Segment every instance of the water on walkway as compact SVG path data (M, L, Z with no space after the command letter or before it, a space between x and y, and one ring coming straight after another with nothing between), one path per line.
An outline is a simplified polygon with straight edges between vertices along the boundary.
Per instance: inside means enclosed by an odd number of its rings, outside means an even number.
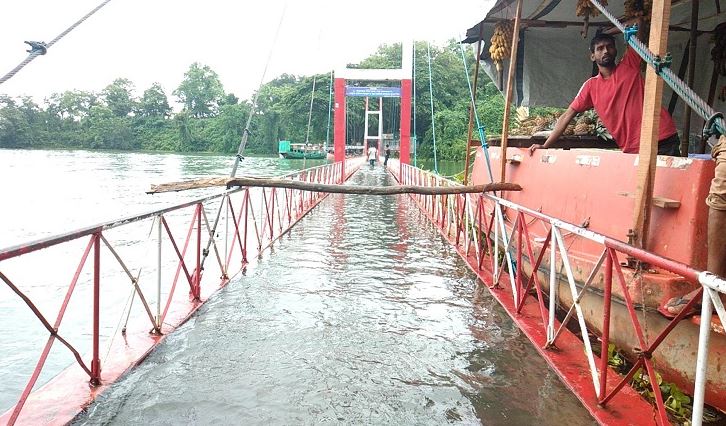
M272 249L208 302L190 321L171 335L144 363L106 391L75 423L80 424L441 424L445 423L540 424L593 424L588 414L550 371L535 350L449 245L442 239L406 196L355 196L331 195ZM387 185L393 181L381 168L363 169L352 180L352 184Z

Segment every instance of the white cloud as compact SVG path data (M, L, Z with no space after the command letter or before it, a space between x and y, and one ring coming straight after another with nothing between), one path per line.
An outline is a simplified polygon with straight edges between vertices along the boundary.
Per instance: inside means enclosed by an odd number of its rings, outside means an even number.
M293 2L278 0L244 1L212 0L114 0L52 47L48 54L37 58L14 77L0 86L0 92L12 95L29 94L40 100L54 92L75 89L99 91L117 77L126 77L137 85L137 94L158 80L169 94L180 82L188 66L195 61L208 65L219 74L226 90L247 99L258 86L268 57L272 51L266 81L282 73L302 74L325 73L342 63L356 62L373 53L379 44L396 42L406 37L438 42L461 37L466 29L482 19L491 2L486 0L459 0L446 3L371 0L355 1L314 0ZM26 57L23 40L49 41L98 4L100 0L53 1L49 0L24 0L3 5L0 20L0 75L4 75ZM284 8L285 12L276 47L271 46Z

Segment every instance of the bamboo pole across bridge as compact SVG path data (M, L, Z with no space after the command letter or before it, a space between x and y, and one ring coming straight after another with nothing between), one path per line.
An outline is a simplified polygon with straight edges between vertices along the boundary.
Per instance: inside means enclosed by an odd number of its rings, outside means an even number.
M513 183L493 183L481 185L465 186L461 185L441 187L406 185L386 186L362 186L323 184L318 183L283 179L242 177L238 178L221 177L198 179L194 180L153 185L147 194L174 192L211 187L222 186L227 188L236 187L269 187L293 189L305 191L333 193L372 195L386 195L407 194L438 195L472 193L479 193L495 191L521 191L521 186Z

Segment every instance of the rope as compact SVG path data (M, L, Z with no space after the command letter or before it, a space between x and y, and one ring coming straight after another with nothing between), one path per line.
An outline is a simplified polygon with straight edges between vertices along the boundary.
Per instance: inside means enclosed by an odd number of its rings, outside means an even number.
M433 97L432 76L431 59L430 48L430 44L431 43L427 42L427 54L429 77L430 101L432 124L433 152L434 160L434 172L438 175L438 165L436 149L435 123L434 110Z
M38 56L46 54L48 49L83 22L112 0L104 0L102 3L88 13L65 30L48 43L28 41L24 42L31 46L31 50L28 50L29 54L22 62L0 79L0 85L11 78Z
M723 118L717 116L717 112L709 105L694 91L669 68L670 64L670 54L667 54L665 58L661 58L649 51L645 44L633 36L637 31L637 26L626 27L596 0L589 0L604 16L624 34L626 43L634 49L641 57L646 62L650 65L669 87L702 118L708 122L711 121L711 127L707 132L704 128L704 133L721 135L726 134L726 128Z
M468 69L466 62L463 45L460 43L459 45L463 64L471 102L482 148L485 155L487 170L490 178L490 182L494 182L493 175L488 148L486 141L485 127L481 124L476 106L474 95ZM469 149L467 140L467 149ZM478 56L475 60L479 60Z

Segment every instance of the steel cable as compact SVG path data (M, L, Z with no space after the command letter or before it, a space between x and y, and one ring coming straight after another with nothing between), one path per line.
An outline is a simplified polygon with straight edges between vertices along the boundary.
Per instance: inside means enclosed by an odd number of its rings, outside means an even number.
M431 61L430 44L431 43L427 42L427 55L429 78L430 104L431 111L432 129L433 148L434 164L434 172L438 175L438 164L436 148L436 137L435 122L434 105L433 98L434 98L432 82L432 70Z
M41 44L43 48L37 48L27 41L26 43L31 44L31 49L29 55L18 65L0 79L0 85L11 78L34 59L38 56L43 55L47 52L47 50L78 26L99 10L112 0L104 0L104 1L57 36L47 44Z
M488 145L486 141L485 127L481 123L476 106L476 103L474 93L470 79L463 46L460 42L459 45L466 79L468 86L470 99L477 127L482 149L485 155L485 159L490 182L494 182L490 158L488 150ZM479 52L477 51L475 60L479 62ZM467 141L467 149L470 149Z
M280 32L285 17L287 6L285 2L270 50L259 82L257 91L254 94L249 113L233 165L230 173L230 177L235 177L240 162L242 158L249 137L251 121L256 111L258 98L264 82L279 36ZM209 233L209 239L204 250L200 264L200 270L196 273L201 274L204 269L204 265L208 257L210 248L217 230L222 211L224 209L226 197L224 197L221 202L212 227Z

